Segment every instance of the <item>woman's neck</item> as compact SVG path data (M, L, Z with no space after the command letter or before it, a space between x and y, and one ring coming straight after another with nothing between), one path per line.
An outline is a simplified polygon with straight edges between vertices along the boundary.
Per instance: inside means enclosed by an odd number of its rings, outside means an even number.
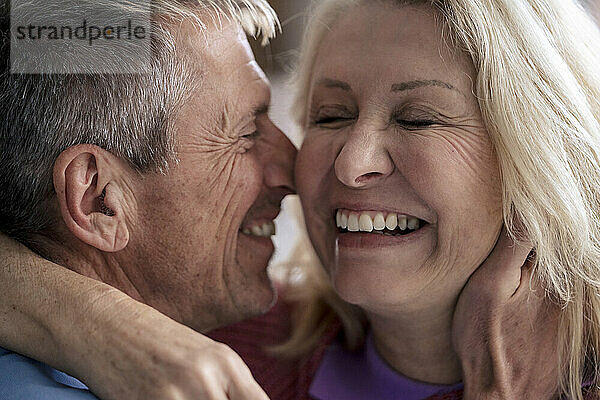
M395 370L412 379L435 384L453 384L459 382L462 378L462 371L459 359L453 348L452 341L452 323L455 305L455 301L444 307L432 307L428 309L417 309L406 312L396 312L392 314L371 313L367 311L367 317L370 322L376 349L383 359Z

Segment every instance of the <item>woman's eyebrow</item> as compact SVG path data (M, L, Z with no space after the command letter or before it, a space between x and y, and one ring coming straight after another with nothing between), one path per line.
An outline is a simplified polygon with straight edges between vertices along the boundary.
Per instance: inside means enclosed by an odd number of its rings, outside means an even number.
M339 88L345 91L351 92L352 91L351 86L347 83L343 81L333 79L325 78L320 78L316 83L317 86L320 86L328 88Z
M415 80L393 84L390 91L395 92L406 91L428 86L432 86L439 87L455 91L462 95L464 98L464 94L454 86L446 82L438 80ZM316 82L316 86L319 86L329 88L338 88L348 92L352 91L351 85L346 82L328 78L321 78Z
M390 87L392 92L406 91L428 86L442 87L443 88L456 91L462 94L458 89L449 83L437 80L414 80L401 83L394 84Z

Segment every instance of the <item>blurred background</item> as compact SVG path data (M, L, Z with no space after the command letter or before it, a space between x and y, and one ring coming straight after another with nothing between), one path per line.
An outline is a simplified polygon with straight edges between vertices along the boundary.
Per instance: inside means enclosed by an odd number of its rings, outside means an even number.
M297 126L293 125L288 117L293 91L290 84L291 74L299 55L299 50L309 9L310 0L270 0L269 2L277 12L282 26L282 32L266 47L261 47L258 41L251 40L256 59L271 81L273 93L271 108L272 113L271 117L290 138L294 144L298 146L302 140Z
M581 0L583 4L590 12L594 17L597 23L600 24L600 0Z

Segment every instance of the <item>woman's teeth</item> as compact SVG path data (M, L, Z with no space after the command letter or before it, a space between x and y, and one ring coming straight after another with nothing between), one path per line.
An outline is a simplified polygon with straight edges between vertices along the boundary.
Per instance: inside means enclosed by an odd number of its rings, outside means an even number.
M400 214L393 213L373 212L375 211L358 213L342 210L338 210L336 214L336 224L338 228L352 232L363 232L388 233L391 231L401 232L406 231L406 233L419 229L422 225L421 221L417 218Z
M276 231L274 222L268 222L261 225L260 224L254 225L250 225L241 230L244 234L249 235L260 237L269 237L275 235Z

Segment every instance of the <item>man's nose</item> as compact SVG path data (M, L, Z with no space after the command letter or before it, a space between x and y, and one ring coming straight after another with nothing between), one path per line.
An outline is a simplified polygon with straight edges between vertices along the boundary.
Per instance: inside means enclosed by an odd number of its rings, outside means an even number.
M264 169L264 182L267 187L271 189L281 189L283 196L296 193L294 174L294 168L297 150L285 134L278 128L274 124L270 123L266 139L268 143L268 150L262 154Z
M335 161L334 168L336 176L340 182L349 187L354 188L368 188L375 185L388 176L393 173L395 166L384 144L384 140L381 136L382 132L366 132L354 132L349 135Z

